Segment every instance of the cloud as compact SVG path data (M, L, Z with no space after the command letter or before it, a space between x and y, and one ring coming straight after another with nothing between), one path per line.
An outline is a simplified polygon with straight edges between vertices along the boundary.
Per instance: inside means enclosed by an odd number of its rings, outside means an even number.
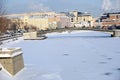
M116 10L120 10L120 0L116 0L116 4L115 8Z
M57 12L64 11L70 11L76 9L77 9L84 12L85 10L85 12L88 11L93 12L95 15L99 13L99 9L101 8L101 4L102 0L89 0L91 1L85 0L7 0L8 2L8 9L7 9L9 13L24 13L31 12L46 11L53 11L53 10Z
M37 11L42 12L51 11L50 7L45 6L43 3L39 2L32 2L28 5L29 11L35 12L39 12Z
M111 9L112 5L110 1L111 0L103 0L102 10L103 9L105 11L111 10L112 8Z

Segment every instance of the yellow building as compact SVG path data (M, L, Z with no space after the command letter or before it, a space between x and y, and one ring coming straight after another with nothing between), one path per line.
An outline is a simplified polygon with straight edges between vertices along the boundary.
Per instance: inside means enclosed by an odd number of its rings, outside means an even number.
M93 25L93 18L90 14L86 12L84 13L76 11L71 12L69 13L71 18L71 21L72 25L77 27L79 26L80 27L84 27L82 26L88 27L92 27ZM76 26L76 25L77 25L78 26Z
M31 29L29 28L34 27L38 30L54 29L56 29L57 27L61 27L61 23L60 19L61 21L60 17L62 16L66 16L66 15L62 13L48 12L35 12L37 13L32 13L22 14L8 15L7 16L15 18L16 19L11 19L14 21L12 22L18 23L17 26L19 23L19 28L24 29L26 30L26 29ZM27 30L28 31L30 30Z
M39 30L45 30L49 28L49 25L48 18L29 18L27 23L30 25L36 26L35 27Z
M60 18L58 17L50 17L52 18L48 18L49 22L49 29L55 29L59 27L60 25L61 27L60 22Z
M40 30L45 30L49 28L49 25L51 26L50 29L52 27L53 28L57 28L53 26L55 25L56 26L55 24L57 23L54 21L49 23L49 19L48 18L50 17L63 15L64 14L60 14L53 12L35 12L33 13L29 13L19 14L15 14L7 15L5 16L11 19L11 21L16 25L11 24L11 28L12 27L16 26L17 28L18 30L18 28L23 29L27 28L25 27L30 28L32 26L33 26Z

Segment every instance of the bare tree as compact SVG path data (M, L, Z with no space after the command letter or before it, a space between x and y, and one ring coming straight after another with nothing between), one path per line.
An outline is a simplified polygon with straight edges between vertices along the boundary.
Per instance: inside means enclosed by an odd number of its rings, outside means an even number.
M10 20L4 17L0 17L0 32L1 34L5 32L8 28L10 21Z
M3 16L5 13L5 5L4 4L5 0L0 0L0 16Z
M5 14L6 8L5 10L5 5L4 4L5 0L0 0L0 35L6 31L9 24L10 20L9 20L4 16Z

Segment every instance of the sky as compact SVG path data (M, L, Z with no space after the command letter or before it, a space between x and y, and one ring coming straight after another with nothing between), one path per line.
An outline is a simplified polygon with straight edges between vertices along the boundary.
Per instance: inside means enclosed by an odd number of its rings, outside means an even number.
M76 9L82 12L89 12L95 16L98 16L100 14L101 10L102 0L7 0L6 2L7 12L8 14L17 13L23 13L30 12L45 11L54 11L59 12L72 11Z

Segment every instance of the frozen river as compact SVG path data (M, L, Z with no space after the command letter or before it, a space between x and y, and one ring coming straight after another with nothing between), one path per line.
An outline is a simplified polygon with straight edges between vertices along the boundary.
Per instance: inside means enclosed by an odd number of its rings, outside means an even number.
M23 54L24 58L25 67L23 70L13 77L10 76L3 71L4 70L0 71L0 80L120 80L120 38L114 37L115 38L111 38L109 34L101 33L102 32L82 31L75 31L71 33L66 32L62 33L57 33L47 34L48 38L44 40L28 40L24 41L24 40L20 38L20 39L14 42L10 42L3 45L2 47L21 47L23 51L24 55Z

